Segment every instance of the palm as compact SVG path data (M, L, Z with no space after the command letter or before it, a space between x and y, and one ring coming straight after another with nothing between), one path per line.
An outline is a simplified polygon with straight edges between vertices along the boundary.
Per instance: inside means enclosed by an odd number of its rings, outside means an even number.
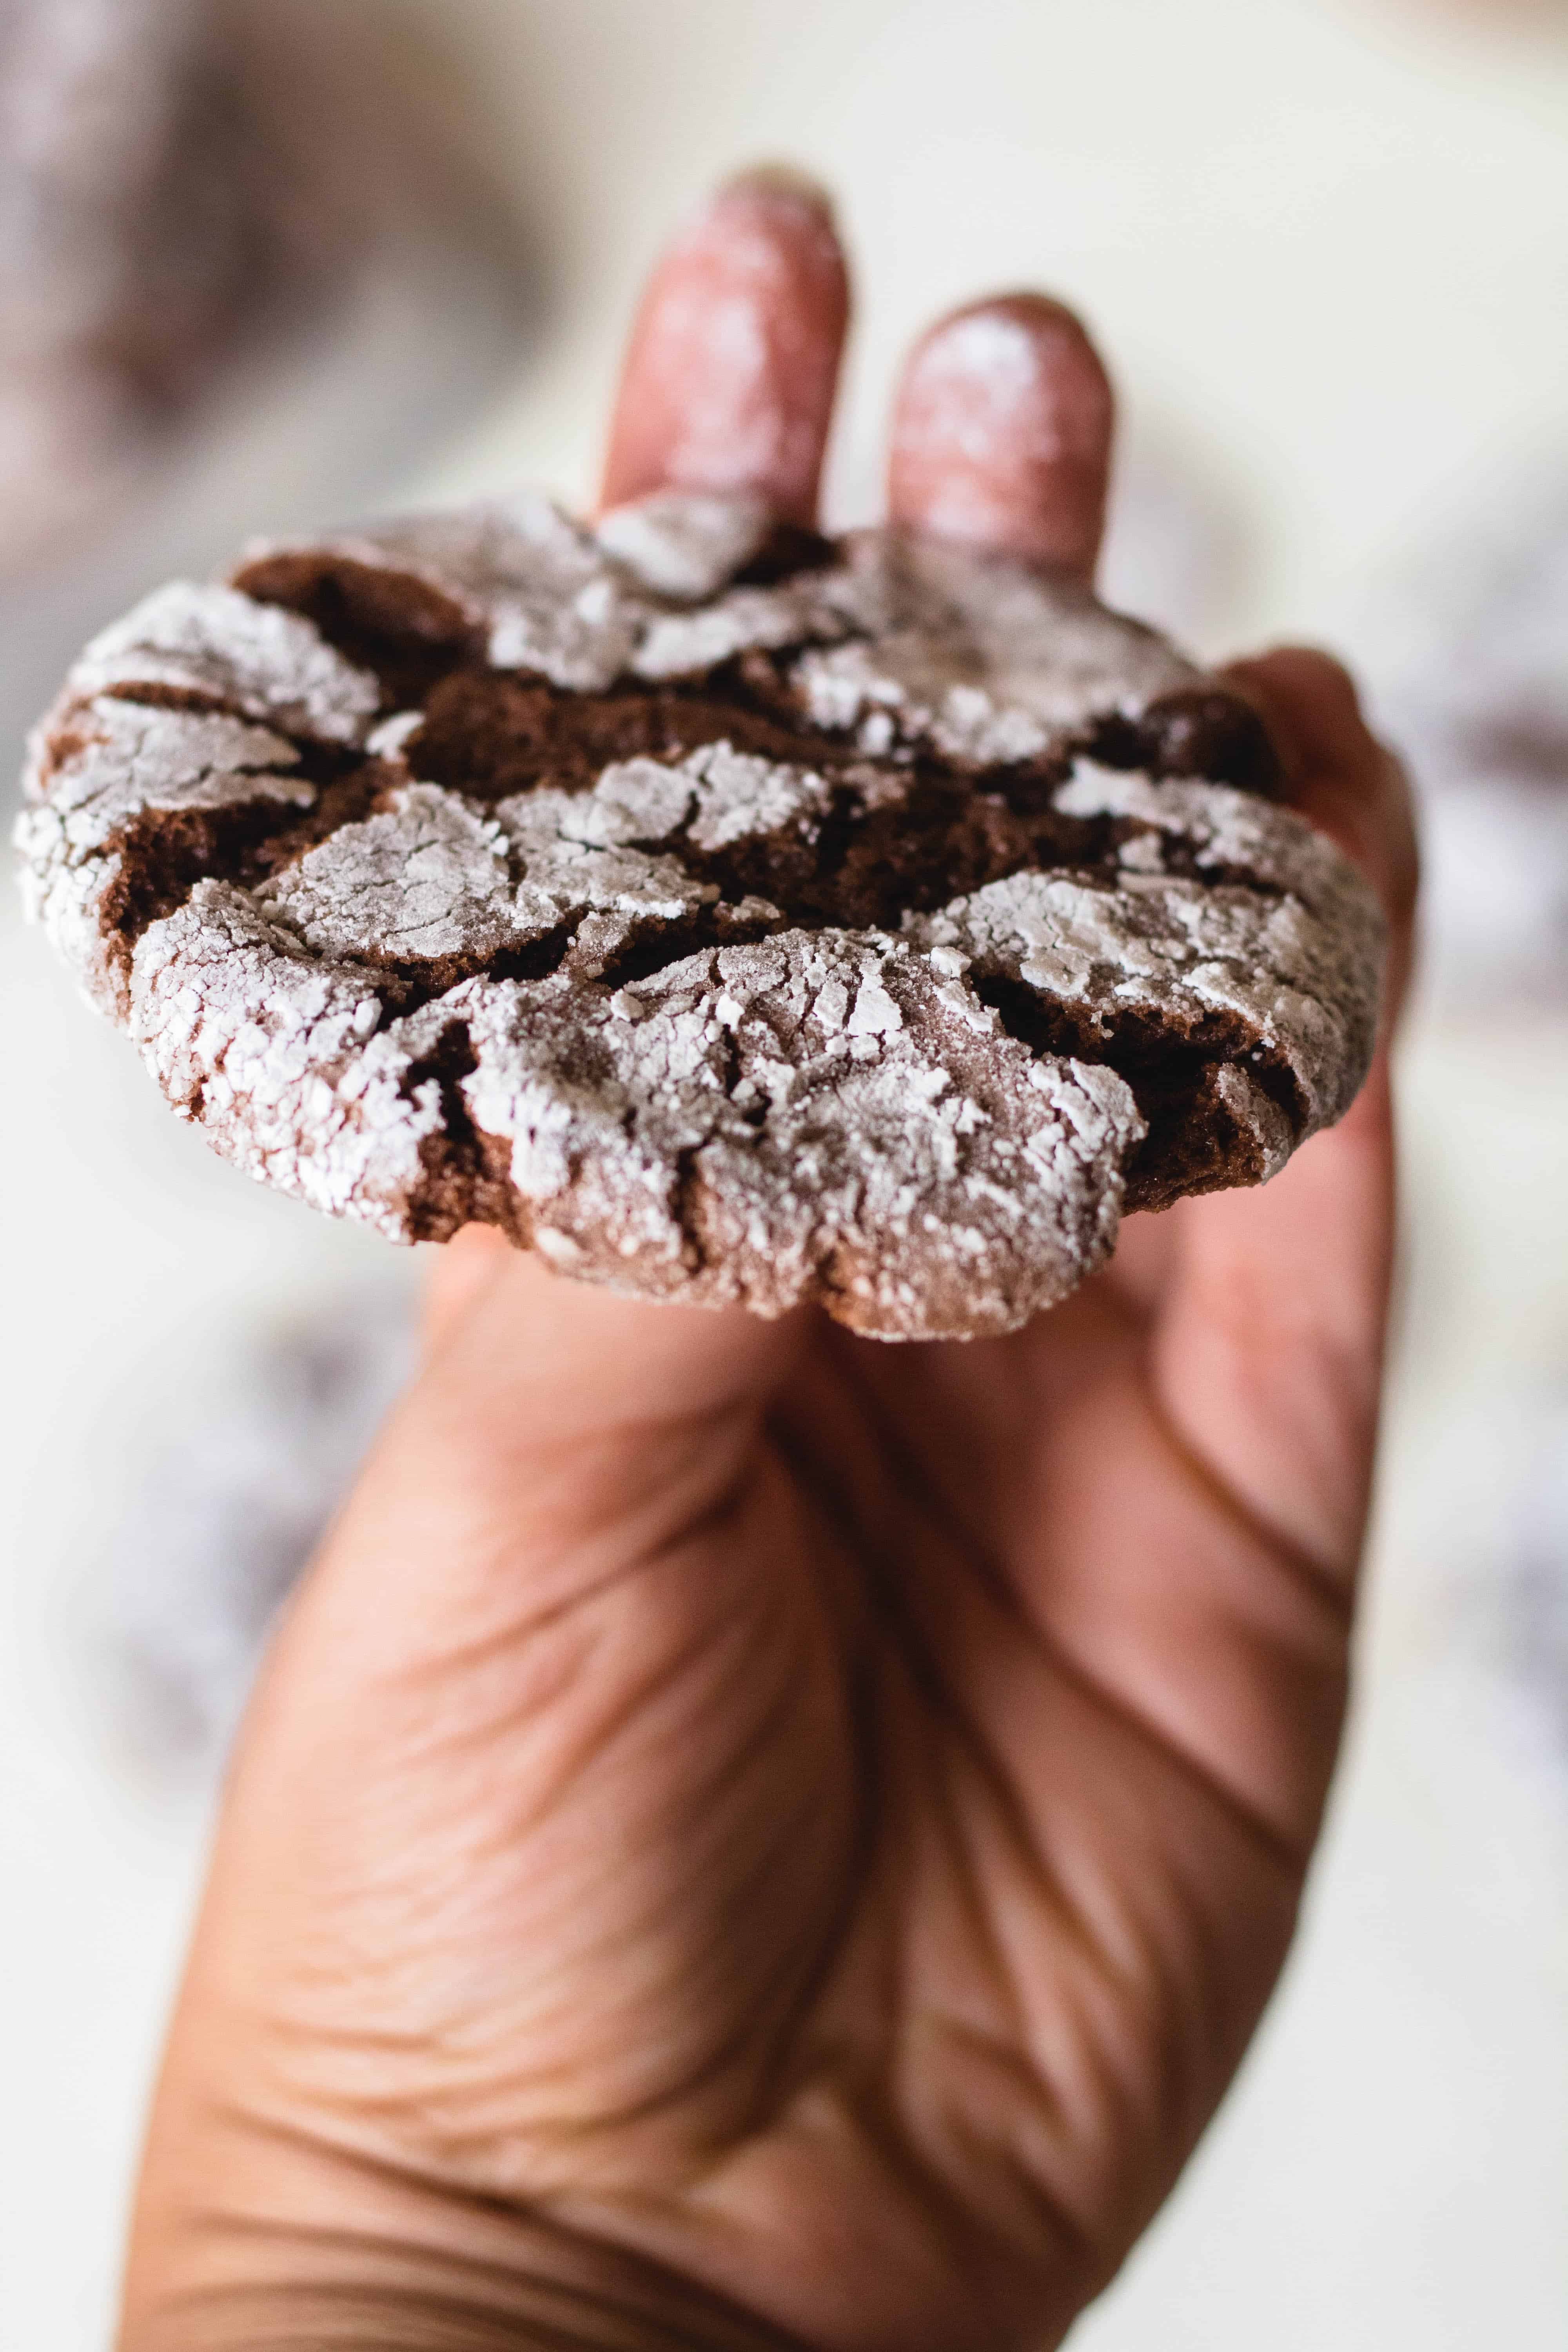
M451 1471L448 1641L402 1689L314 1740L290 1802L289 1884L276 1899L311 1919L307 1962L275 1995L289 2078L267 2093L326 2107L356 2148L468 2192L542 2198L566 2222L647 2250L823 2341L924 2344L1045 2341L1109 2271L1165 2189L1233 2067L1283 1953L1331 1749L1344 1670L1345 1605L1328 1577L1264 1532L1173 1431L1161 1394L1159 1336L1180 1277L1145 1264L1142 1307L1117 1270L1021 1336L971 1347L883 1349L817 1324L760 1357L745 1391L710 1414L648 1428L620 1511L573 1510L574 1530L497 1595L489 1541L535 1559L542 1530L535 1462L479 1436ZM340 1541L396 1582L385 1535L350 1521ZM877 2260L871 2278L830 2262L847 2215ZM365 2034L386 2053L371 2113L354 2089ZM385 1916L386 1822L399 1824L400 1910ZM474 1727L434 1775L430 1723ZM510 1318L555 1291L517 1269ZM331 1857L322 1884L299 1885L300 1844ZM331 1655L308 1599L291 1641ZM803 2307L798 2266L816 2249L818 2284ZM1258 1212L1246 1202L1204 1204L1208 1222ZM744 2274L733 2267L735 2218L748 2218ZM1142 1238L1168 1255L1179 1220Z

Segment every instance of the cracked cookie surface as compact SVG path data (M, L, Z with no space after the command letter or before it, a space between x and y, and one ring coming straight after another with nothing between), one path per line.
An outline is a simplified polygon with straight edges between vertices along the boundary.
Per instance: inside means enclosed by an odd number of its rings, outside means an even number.
M399 1240L441 1239L479 1217L575 1276L648 1296L779 1313L813 1298L854 1328L890 1339L1005 1331L1064 1296L1110 1252L1122 1211L1267 1176L1352 1100L1371 1055L1384 939L1370 890L1337 850L1273 799L1275 758L1256 715L1161 639L1063 582L883 530L833 542L773 527L752 501L658 495L581 529L540 498L250 553L225 586L164 588L89 646L33 741L19 836L29 902L98 1004L131 1033L172 1104L252 1175Z

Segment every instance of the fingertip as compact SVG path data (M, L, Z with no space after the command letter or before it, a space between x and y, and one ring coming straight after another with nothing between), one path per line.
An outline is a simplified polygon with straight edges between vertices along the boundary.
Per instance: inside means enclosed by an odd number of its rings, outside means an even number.
M1345 666L1323 648L1296 644L1277 646L1230 664L1222 675L1247 692L1269 720L1289 771L1299 773L1325 761L1362 764L1382 751L1366 727L1357 685Z
M1354 677L1336 657L1319 648L1291 644L1231 664L1220 674L1250 698L1268 721L1285 765L1294 803L1304 809L1316 797L1371 808L1410 829L1410 795L1400 761L1369 727Z
M663 488L761 493L782 520L813 521L848 311L848 276L829 196L818 184L787 164L765 163L750 168L719 186L674 239L656 267L634 324L611 431L602 499L607 507Z
M893 409L889 479L889 514L896 524L1088 577L1092 574L1102 536L1114 423L1114 400L1110 380L1089 333L1073 312L1046 296L1026 292L989 298L945 316L919 341L906 364Z
M437 1370L447 1393L471 1396L482 1419L495 1410L537 1427L677 1418L748 1398L770 1387L804 1338L809 1317L801 1309L772 1319L738 1306L692 1306L626 1292L559 1271L534 1250L514 1246L493 1228L472 1224L443 1247L431 1272L425 1320L426 1361Z
M837 238L835 205L830 189L801 167L786 160L764 160L747 166L722 181L698 209L698 221L724 206L753 207L804 215Z
M1403 763L1369 727L1354 678L1334 656L1314 646L1283 646L1231 665L1224 675L1260 708L1282 756L1291 804L1346 852L1371 882L1388 919L1391 939L1386 998L1390 1022L1397 1016L1408 980L1420 864L1413 794Z
M421 1333L426 1354L436 1353L481 1296L504 1274L507 1261L513 1254L503 1234L494 1227L475 1223L462 1227L449 1241L434 1251L426 1277Z

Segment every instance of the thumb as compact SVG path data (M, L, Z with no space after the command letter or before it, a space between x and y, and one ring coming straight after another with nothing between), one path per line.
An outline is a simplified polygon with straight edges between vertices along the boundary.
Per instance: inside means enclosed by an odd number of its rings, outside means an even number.
M779 1496L756 1471L755 1430L811 1324L635 1303L551 1276L538 1261L470 1239L452 1250L436 1290L428 1353L279 1626L237 1749L189 1971L174 2022L142 2180L128 2307L254 2273L259 2247L375 2247L388 2231L386 2189L457 2178L491 2141L489 2075L520 2099L525 2145L539 2084L566 2081L564 2060L509 2075L505 2052L585 2004L603 2027L583 2070L591 2088L625 2052L641 2063L636 2002L670 1948L646 1927L667 1886L670 1820L689 1844L700 1813L743 1874L755 1810L773 1794L738 1763L715 1809L710 1753L724 1719L672 1739L658 1695L711 1693L715 1638L754 1595L785 1611L752 1610L765 1658L792 1660ZM470 2221L497 2200L463 2195L456 2208ZM639 1838L655 1853L647 1875L633 1871ZM431 2212L415 2200L412 2227L430 2237Z
M810 1334L809 1314L768 1322L748 1312L647 1304L553 1275L537 1259L476 1228L444 1251L432 1285L423 1368L384 1428L284 1628L268 1680L315 1659L373 1679L435 1667L500 1622L563 1605L627 1559L647 1557L722 1507L752 1449L757 1426Z
M537 1255L517 1250L493 1227L471 1224L433 1256L423 1328L426 1366L441 1365L443 1381L482 1375L506 1388L540 1380L555 1410L573 1414L581 1403L591 1419L679 1417L721 1407L771 1386L798 1344L804 1317L771 1322L749 1311L652 1304L553 1273Z
M502 1481L509 1502L534 1524L559 1465L570 1454L579 1476L587 1461L631 1469L695 1436L710 1451L721 1424L749 1432L796 1358L813 1319L807 1312L770 1322L748 1311L650 1303L556 1275L535 1255L516 1250L489 1229L473 1227L461 1234L435 1266L426 1307L425 1366L397 1418L389 1451L399 1457L412 1445L419 1475L447 1489L459 1460L466 1475Z

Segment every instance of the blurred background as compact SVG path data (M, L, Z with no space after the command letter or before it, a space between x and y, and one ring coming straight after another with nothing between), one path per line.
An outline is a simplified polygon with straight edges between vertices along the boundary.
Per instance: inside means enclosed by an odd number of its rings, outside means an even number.
M832 522L876 512L881 413L897 356L932 311L988 287L1037 283L1080 306L1120 370L1125 409L1107 591L1213 654L1290 633L1345 648L1421 782L1431 885L1422 978L1402 1057L1408 1220L1397 1349L1352 1730L1296 1956L1241 2078L1169 2209L1073 2339L1075 2352L1560 2350L1568 2311L1568 9L1536 0L0 0L0 726L7 768L80 640L160 577L213 570L245 535L534 480L584 500L638 279L673 223L713 179L754 158L796 158L837 192L860 304L829 481ZM416 1261L244 1183L170 1118L126 1044L88 1015L9 892L0 902L0 1744L1 2342L53 2352L104 2346L141 2114L190 1913L221 1755L266 1622L407 1363Z

